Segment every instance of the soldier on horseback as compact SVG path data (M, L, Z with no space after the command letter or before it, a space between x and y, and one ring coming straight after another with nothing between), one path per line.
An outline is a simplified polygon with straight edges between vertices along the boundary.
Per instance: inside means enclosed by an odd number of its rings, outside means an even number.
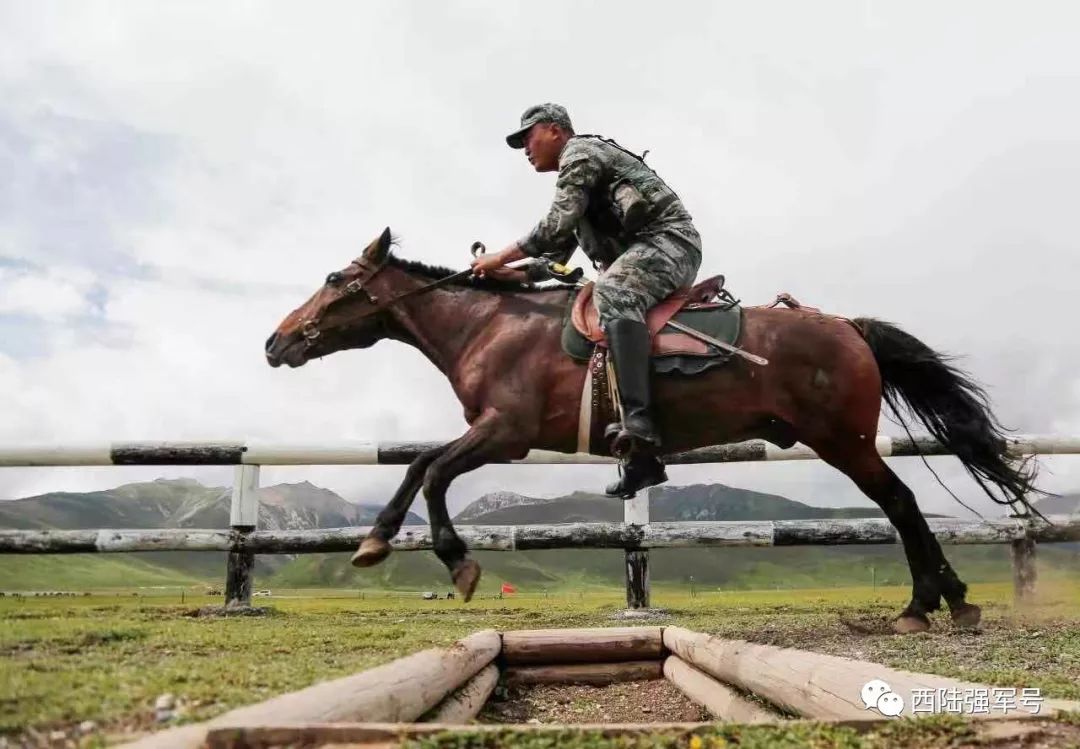
M565 263L579 245L600 272L594 291L594 299L608 343L622 407L622 424L612 424L607 431L615 453L624 456L621 479L606 488L609 496L633 496L639 489L668 480L659 453L661 441L653 419L650 386L650 334L645 322L645 312L680 288L691 285L701 264L701 239L680 199L641 157L598 135L576 135L565 107L547 102L528 108L522 115L519 128L505 139L512 148L523 150L537 172L558 171L554 201L546 216L523 238L498 253L482 256L473 261L474 273L504 278L516 277L517 272L503 267L506 263L530 257Z

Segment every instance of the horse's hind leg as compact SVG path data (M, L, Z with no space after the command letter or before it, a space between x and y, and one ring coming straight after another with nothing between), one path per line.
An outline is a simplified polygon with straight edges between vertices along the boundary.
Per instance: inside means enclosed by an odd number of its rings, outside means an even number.
M931 626L927 614L938 609L943 595L950 608L954 622L964 626L976 625L980 616L978 607L965 603L966 586L958 577L945 558L943 552L916 503L913 493L884 462L870 443L861 440L853 449L846 451L827 449L817 451L822 458L849 476L863 492L880 506L899 533L909 565L913 582L913 598L893 625L901 633L924 631Z
M414 459L407 469L405 477L392 499L379 513L374 526L352 557L351 561L354 566L367 567L375 565L383 561L392 551L390 542L399 531L408 511L421 487L425 473L432 462L446 451L452 443L424 451Z

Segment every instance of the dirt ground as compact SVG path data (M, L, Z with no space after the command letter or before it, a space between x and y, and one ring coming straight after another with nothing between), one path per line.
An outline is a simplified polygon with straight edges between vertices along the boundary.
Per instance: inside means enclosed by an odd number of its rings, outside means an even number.
M707 721L711 719L707 711L693 703L675 687L665 680L618 683L602 687L569 685L548 685L511 687L494 694L478 717L478 722L515 724L532 723L639 723Z

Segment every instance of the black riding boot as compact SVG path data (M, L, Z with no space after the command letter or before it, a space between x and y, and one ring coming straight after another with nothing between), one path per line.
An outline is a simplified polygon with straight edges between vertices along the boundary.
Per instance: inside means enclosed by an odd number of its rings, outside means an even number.
M615 373L617 387L622 405L623 423L609 425L604 435L611 441L612 451L623 458L622 475L619 481L607 486L606 493L611 496L632 497L641 489L668 480L663 464L658 455L660 438L653 422L651 410L650 371L651 340L646 324L632 320L620 319L609 323L606 328L606 335Z

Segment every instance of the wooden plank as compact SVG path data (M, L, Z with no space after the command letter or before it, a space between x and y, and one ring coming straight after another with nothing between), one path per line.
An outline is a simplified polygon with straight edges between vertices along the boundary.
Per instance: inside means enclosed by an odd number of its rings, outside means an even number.
M776 722L780 717L758 704L746 698L730 687L717 681L676 656L669 656L664 662L663 670L664 676L683 692L689 699L705 708L718 719L742 723Z
M508 668L504 674L506 684L515 686L541 684L578 684L600 686L619 682L651 680L663 678L663 663L659 660L647 660L613 663L586 663L534 666L516 666Z
M612 548L623 549L735 547L781 545L825 545L897 543L897 535L886 519L838 519L832 520L677 522L637 526L620 523L578 523L520 526L458 525L458 534L470 549L496 551L573 548ZM352 552L371 528L362 526L299 531L255 531L245 535L228 530L188 529L124 530L0 530L0 553L69 553L159 551L247 551L255 554ZM998 544L1024 537L1024 528L1012 520L977 521L931 518L927 522L942 544ZM1027 535L1039 543L1080 541L1080 517L1052 514L1050 526L1040 520L1033 521ZM396 550L431 550L432 543L428 527L407 527L391 542Z
M882 680L905 701L905 715L910 715L914 690L969 690L991 690L989 686L932 675L898 670L874 663L792 649L722 639L676 627L665 627L663 633L664 644L675 654L715 678L746 692L751 692L790 712L814 719L860 720L877 713L864 705L861 695L863 686L874 680ZM1041 709L1044 715L1050 711L1079 709L1080 701L1044 700ZM945 701L935 699L930 706L942 713Z
M318 683L305 689L275 697L266 701L232 710L206 723L159 732L126 746L136 749L195 749L202 746L210 729L220 727L248 727L281 724L304 724L349 721L396 722L412 721L441 702L447 695L493 661L501 649L501 637L495 630L485 630L468 636L445 649L429 649L372 669L345 677Z
M522 664L546 664L632 661L662 658L663 650L661 627L612 627L605 628L522 630L504 632L502 654L506 663L515 665Z
M499 679L500 673L497 666L491 663L466 683L450 694L438 705L421 719L422 722L446 724L466 724L480 712L492 693Z

